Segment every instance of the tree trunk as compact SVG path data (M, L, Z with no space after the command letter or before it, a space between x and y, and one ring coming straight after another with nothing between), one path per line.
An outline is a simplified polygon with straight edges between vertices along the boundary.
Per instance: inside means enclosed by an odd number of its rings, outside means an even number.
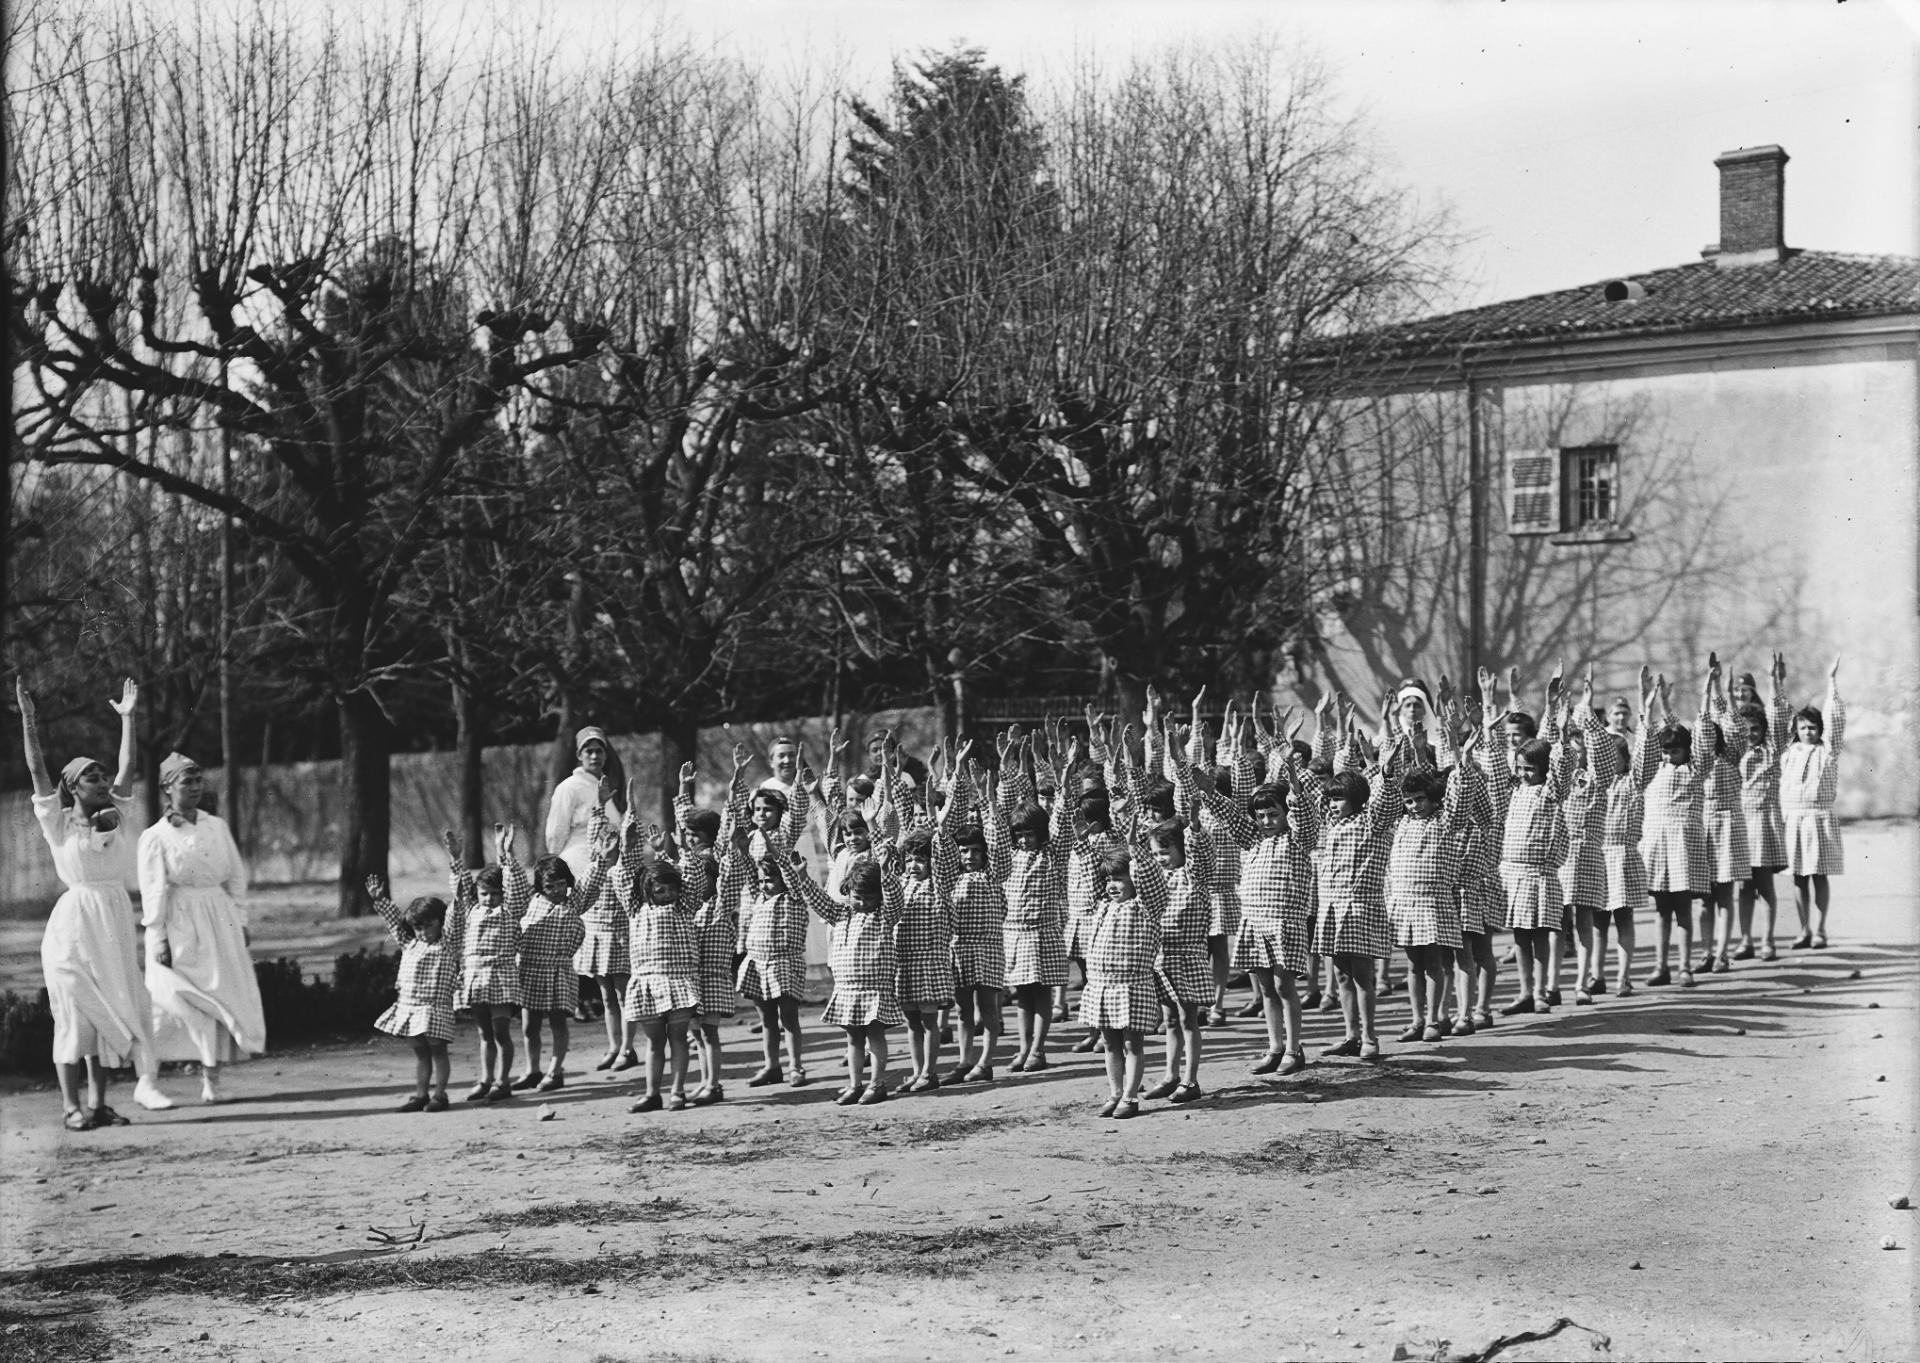
M485 858L478 850L488 846L484 836L485 824L483 755L486 735L484 709L464 679L457 679L451 684L457 727L457 749L459 756L460 827L471 861L477 865Z
M386 717L370 695L355 692L340 701L342 793L344 832L341 848L339 910L342 917L360 916L372 910L363 882L370 873L388 878L391 809L389 780L392 736Z
M673 801L678 789L679 772L683 763L693 762L697 765L698 723L676 713L662 724L659 732L660 776L659 818L663 827L672 828L674 814Z

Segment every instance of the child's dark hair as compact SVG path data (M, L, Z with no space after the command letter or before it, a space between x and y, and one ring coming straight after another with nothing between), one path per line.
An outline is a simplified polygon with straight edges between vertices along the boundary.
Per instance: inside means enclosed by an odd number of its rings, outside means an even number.
M856 834L870 836L870 829L867 820L863 814L857 810L849 810L842 818L841 822L844 831L850 837Z
M976 821L968 818L953 835L954 842L961 848L979 847L983 849L987 846L983 827Z
M1313 760L1309 768L1310 774L1324 782L1332 778L1334 774L1334 767L1331 759L1323 757Z
M1171 818L1175 807L1175 789L1172 783L1163 776L1155 776L1144 784L1142 795L1144 806L1162 819Z
M1230 792L1232 783L1232 772L1228 767L1220 765L1214 765L1205 769L1216 789L1224 793Z
M1686 726L1676 722L1665 725L1655 737L1656 742L1663 751L1672 752L1679 752L1687 756L1691 755L1692 735Z
M1327 788L1329 794L1346 802L1353 802L1357 808L1364 808L1370 797L1371 789L1368 781L1357 772L1348 771L1335 774L1329 781Z
M1523 742L1517 751L1518 758L1530 767L1544 769L1549 765L1552 755L1552 744L1533 736Z
M1600 742L1610 744L1614 755L1614 768L1617 773L1623 773L1628 770L1630 757L1629 744L1623 736L1609 732L1603 732L1599 737Z
M1097 830L1104 830L1111 827L1111 806L1103 787L1096 791L1084 791L1078 798L1077 806L1080 816L1092 827Z
M1271 784L1261 784L1254 788L1248 799L1249 814L1264 808L1280 809L1284 814L1286 806L1286 795L1281 787Z
M1184 855L1186 849L1185 834L1187 822L1174 816L1160 820L1149 829L1149 836L1154 842L1178 846Z
M1099 862L1102 879L1109 879L1122 875L1131 876L1132 856L1128 848L1121 846L1109 848L1102 852Z
M777 789L769 787L762 787L754 792L751 800L768 802L778 816L783 817L789 812L789 803L785 794Z
M1256 750L1250 754L1252 760L1253 774L1256 784L1265 783L1268 777L1269 765L1266 755Z
M682 821L686 832L702 834L710 844L717 841L722 822L719 811L703 808L694 808L687 812Z
M1402 791L1405 796L1419 796L1437 801L1445 797L1448 779L1448 774L1426 766L1419 766L1406 773L1402 780Z
M503 869L497 865L487 865L476 870L472 875L477 888L501 892L504 888Z
M1508 711L1505 722L1511 728L1520 731L1526 740L1536 739L1538 734L1538 722L1530 713L1520 710Z
M864 901L878 898L883 890L880 866L871 859L862 858L851 865L846 873L842 883L844 893L850 898Z
M872 796L876 788L876 783L872 778L863 774L853 776L848 784L850 792L858 799L864 800Z
M1717 722L1711 719L1701 721L1701 730L1703 737L1708 738L1711 750L1717 757L1725 754L1725 736Z
M648 873L646 881L646 895L651 898L655 890L665 890L669 899L678 900L684 890L684 880L679 870L669 862L656 861Z
M1797 711L1795 715L1796 723L1804 721L1813 724L1817 738L1824 739L1824 715L1818 707L1812 706L1806 706Z
M409 903L403 915L403 920L408 928L415 933L429 922L444 923L449 911L446 902L437 896L418 896Z
M1016 835L1024 832L1036 835L1044 842L1050 835L1049 815L1038 804L1024 803L1014 810L1009 821L1011 833Z
M911 858L920 857L931 858L933 849L933 830L922 824L910 830L901 840L901 850L904 857Z
M1313 749L1311 744L1301 739L1292 739L1290 743L1292 753L1297 761L1303 764L1310 765L1313 759Z
M534 865L534 878L536 887L540 885L551 875L562 875L570 888L576 882L570 866L559 856L550 854L541 857Z

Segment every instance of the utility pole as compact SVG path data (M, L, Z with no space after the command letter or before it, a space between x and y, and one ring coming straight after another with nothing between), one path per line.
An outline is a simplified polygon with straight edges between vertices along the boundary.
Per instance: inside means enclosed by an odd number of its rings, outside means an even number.
M224 814L237 842L244 848L250 845L243 823L241 764L236 736L233 697L232 659L235 631L232 596L234 523L230 514L222 512L219 553L219 602L221 637L218 674L220 746L224 778ZM231 431L223 422L220 426L221 492L230 502L232 493L233 456ZM225 363L222 360L221 388L226 386Z
M1463 677L1474 680L1486 659L1486 606L1488 539L1488 434L1481 410L1483 392L1479 383L1462 363L1468 416L1469 508L1468 623Z

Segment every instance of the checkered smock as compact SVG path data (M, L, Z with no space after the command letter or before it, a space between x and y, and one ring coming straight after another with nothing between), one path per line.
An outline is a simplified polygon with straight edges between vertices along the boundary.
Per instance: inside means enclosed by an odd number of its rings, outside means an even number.
M631 841L628 852L614 876L615 889L629 916L632 971L623 997L622 1018L639 1022L684 1009L697 1009L701 1004L699 939L696 918L702 908L698 886L683 879L681 893L673 904L653 904L643 892L645 859L633 853Z
M1457 898L1462 933L1484 934L1500 928L1504 922L1504 897L1499 876L1498 853L1502 830L1494 821L1494 803L1489 793L1485 766L1477 760L1457 764L1452 784L1460 784L1462 772L1471 767L1473 775L1461 789L1459 835L1462 848Z
M1501 877L1506 900L1505 926L1510 929L1560 931L1563 927L1565 900L1558 872L1566 857L1567 837L1560 807L1571 785L1570 751L1565 744L1555 744L1544 783L1530 786L1516 773L1508 777L1505 820L1502 838Z
M1648 904L1648 880L1641 848L1644 819L1644 799L1638 772L1645 759L1646 725L1637 738L1633 770L1616 778L1608 788L1607 814L1603 835L1603 862L1606 879L1606 893L1601 905L1609 911L1638 910Z
M834 986L821 1021L841 1027L896 1026L905 1021L897 994L898 960L893 940L903 909L903 892L900 882L890 869L881 868L882 901L878 909L862 907L852 900L832 896L809 879L802 880L800 895L813 912L833 927L829 960Z
M1114 828L1090 832L1085 837L1072 843L1068 859L1067 898L1064 940L1064 950L1069 958L1083 957L1086 949L1080 939L1084 920L1091 911L1100 893L1101 865L1105 855L1126 848L1125 840ZM1070 801L1063 795L1055 804L1052 817L1057 827L1064 827L1063 821L1069 817Z
M1209 789L1198 797L1232 847L1238 849L1241 920L1232 946L1233 967L1307 974L1313 909L1314 873L1312 855L1321 832L1321 812L1315 800L1302 798L1291 800L1288 827L1278 834L1263 836L1240 800ZM1234 766L1236 790L1242 783L1240 758ZM1182 773L1181 783L1191 785L1191 773Z
M1744 724L1734 725L1729 708L1723 702L1710 712L1704 706L1697 721L1702 724L1710 720L1721 730L1724 747L1703 779L1703 821L1707 835L1711 872L1715 883L1729 883L1747 880L1753 865L1741 797L1740 761L1748 747Z
M448 913L439 942L429 944L415 934L391 899L381 895L373 905L402 951L397 974L397 999L376 1021L375 1027L386 1034L445 1042L452 1040L455 1029L455 999L461 972L460 944L464 937L466 905L457 901Z
M1706 745L1701 729L1694 727L1690 762L1675 765L1650 752L1650 738L1644 739L1636 761L1645 799L1642 851L1646 864L1650 892L1705 896L1710 892L1712 869L1703 816L1703 785L1706 770L1716 759Z
M1101 897L1087 914L1085 927L1087 982L1080 999L1079 1022L1090 1028L1143 1032L1158 1024L1161 1012L1154 971L1169 894L1164 873L1148 851L1135 850L1132 857L1132 872L1136 894L1122 904Z
M1164 745L1151 739L1147 750L1150 769L1158 769L1175 787L1175 814L1187 822L1189 840L1195 831L1206 833L1212 853L1208 887L1209 909L1207 936L1234 939L1240 925L1240 857L1215 815L1195 798L1189 785L1181 783L1173 754L1163 751ZM1197 731L1189 739L1186 756L1190 765L1205 758L1205 745ZM1230 849L1224 856L1220 850L1223 845Z
M766 1002L785 997L800 998L805 983L806 906L790 894L761 895L754 869L744 853L732 845L722 862L716 900L723 916L739 924L736 950L743 955L736 974L737 989L754 1002Z
M1825 741L1809 744L1795 740L1782 755L1780 778L1781 805L1787 840L1787 867L1792 875L1841 875L1845 869L1841 834L1833 813L1843 743L1845 711L1836 687L1830 686L1823 709Z
M1564 901L1568 906L1601 907L1606 899L1604 840L1608 789L1619 772L1614 743L1597 741L1606 730L1590 707L1576 707L1589 759L1573 770L1561 813L1566 832L1567 856L1559 869Z
M1440 810L1426 819L1404 812L1395 827L1387 859L1385 890L1387 913L1395 944L1402 947L1438 945L1455 948L1462 947L1459 878L1468 847L1465 832L1474 789L1484 784L1477 765L1455 763Z
M1214 866L1218 859L1213 839L1204 829L1190 824L1185 831L1186 859L1181 867L1165 874L1168 902L1161 922L1159 954L1154 968L1163 1001L1178 1005L1210 1005L1215 994L1211 960L1207 942L1213 909Z
M1369 781L1371 793L1365 808L1350 818L1330 813L1319 839L1316 857L1317 909L1314 938L1315 951L1322 955L1344 954L1381 958L1391 954L1393 938L1385 903L1386 862L1404 802L1398 780L1402 748L1397 744L1389 766L1376 771Z
M523 1008L532 1011L562 1011L571 1015L578 1002L578 975L574 962L585 935L580 916L585 905L600 896L608 878L603 868L590 866L585 882L576 886L567 903L558 903L534 891L520 862L510 858L501 864L507 905L525 907L520 921L519 972Z
M957 925L951 890L958 874L957 852L944 837L936 837L933 847L933 874L926 879L901 876L902 908L894 939L898 968L895 993L903 1008L925 1011L952 1006L956 981L953 952Z
M1749 746L1740 758L1741 804L1747 830L1751 871L1770 873L1785 869L1787 862L1786 837L1780 794L1781 757L1790 742L1789 713L1776 685L1768 705L1768 741L1756 746Z
M1005 980L1009 989L1029 985L1057 986L1067 982L1067 957L1064 942L1067 890L1068 858L1064 838L1058 829L1057 801L1052 835L1046 848L1032 852L1009 846L1004 928Z
M518 1007L522 1000L518 967L520 918L526 907L524 901L516 908L503 897L501 905L490 907L479 901L471 873L456 862L453 878L453 902L465 900L467 907L461 951L462 961L461 982L455 998L456 1010L467 1010L479 1005Z
M988 850L988 870L959 872L954 881L951 899L954 915L953 959L956 989L1006 989L1006 935L1007 901L1003 885L1011 869L1006 824L999 808L983 811L982 826ZM953 848L944 829L936 834L936 843L947 841L958 865L959 849Z

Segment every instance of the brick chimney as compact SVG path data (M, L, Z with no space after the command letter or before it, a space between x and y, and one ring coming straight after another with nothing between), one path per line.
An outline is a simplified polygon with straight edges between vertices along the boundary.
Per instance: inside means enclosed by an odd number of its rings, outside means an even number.
M1789 156L1779 145L1769 145L1728 151L1714 160L1720 174L1720 238L1717 246L1705 253L1721 268L1778 262L1788 254L1783 235L1784 168Z

